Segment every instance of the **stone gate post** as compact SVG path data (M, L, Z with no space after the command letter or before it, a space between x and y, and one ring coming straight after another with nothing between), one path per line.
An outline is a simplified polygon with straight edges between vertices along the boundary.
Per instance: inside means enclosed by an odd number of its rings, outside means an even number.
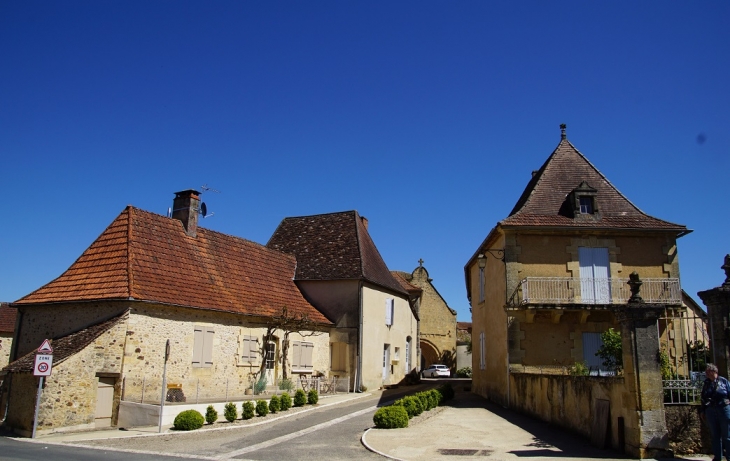
M660 351L659 335L657 321L665 309L665 305L646 305L639 295L640 279L634 271L630 278L632 296L627 304L617 309L616 314L621 326L625 389L633 398L626 401L635 401L636 405L635 419L625 422L625 451L628 455L641 458L664 457L672 457L669 447L663 400L663 387L659 357Z
M710 344L713 355L713 362L718 366L719 374L725 377L730 376L730 265L730 253L724 257L724 264L720 267L725 271L726 277L724 282L721 286L697 293L707 308L710 325Z

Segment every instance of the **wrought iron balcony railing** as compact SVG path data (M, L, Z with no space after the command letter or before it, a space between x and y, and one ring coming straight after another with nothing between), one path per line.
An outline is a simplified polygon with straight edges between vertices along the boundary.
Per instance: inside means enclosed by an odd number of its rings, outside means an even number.
M625 304L631 296L628 279L605 278L535 277L528 277L520 281L507 305L515 307L533 304L589 304L596 305ZM681 290L678 278L655 278L653 279L642 279L641 289L639 294L645 303L681 305Z

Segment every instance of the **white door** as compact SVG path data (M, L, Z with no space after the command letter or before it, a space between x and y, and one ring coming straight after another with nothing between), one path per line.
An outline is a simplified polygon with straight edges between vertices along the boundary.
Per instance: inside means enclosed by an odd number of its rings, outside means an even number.
M275 381L276 367L275 368L276 360L276 343L272 341L268 341L266 344L265 353L265 375L268 385L272 385Z
M383 361L383 381L387 381L389 375L390 361L390 344L385 344L384 346Z
M111 422L113 407L114 390L115 378L104 378L100 377L98 382L97 391L97 398L95 418L95 427L107 427L111 426Z
M579 259L582 302L588 304L609 304L611 301L609 271L609 259L608 248L599 248L579 247Z

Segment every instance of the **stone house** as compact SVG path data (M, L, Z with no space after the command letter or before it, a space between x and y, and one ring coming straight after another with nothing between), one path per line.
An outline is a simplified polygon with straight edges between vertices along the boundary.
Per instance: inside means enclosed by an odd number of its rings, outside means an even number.
M417 368L418 316L416 312L418 293L407 289L392 275L377 249L369 233L367 220L354 211L286 218L281 222L268 242L266 247L295 255L297 262L295 281L305 298L335 324L330 333L333 373L349 377L355 389L374 389L400 382L411 371Z
M0 303L0 369L8 364L12 345L15 328L17 313L17 309L9 306L10 305L5 302Z
M167 384L176 390L177 398L193 397L201 401L226 401L244 395L261 369L270 384L282 377L281 330L266 338L266 330L285 307L289 315L309 318L311 330L291 333L287 362L291 371L303 373L329 369L329 331L333 324L304 298L293 281L296 265L295 258L253 242L198 227L199 192L189 190L176 193L171 217L166 217L128 206L61 276L12 304L18 311L18 328L11 358L13 362L2 371L7 376L10 399L5 424L21 434L31 433L37 380L32 374L34 353L44 339L49 338L54 349L53 373L46 381L39 408L38 433L93 428L135 420L134 411L160 411L145 404L159 404L164 392L162 379L166 342L171 344L167 370Z
M450 308L435 286L421 260L418 266L410 273L395 270L393 274L421 290L418 310L419 318L419 344L421 360L420 365L422 370L434 363L444 364L451 367L454 373L456 365L456 311Z
M465 280L472 311L473 362L473 391L503 405L513 407L587 435L596 430L606 443L640 457L666 447L661 378L656 358L659 352L657 319L667 308L681 309L677 239L690 232L686 227L647 215L621 194L595 166L568 141L562 125L561 141L539 170L535 171L509 216L496 224L465 265ZM590 379L587 393L578 381L561 376L552 378L545 374L563 374L578 362L590 366L592 375L610 374L595 354L601 344L600 334L611 328L622 331L624 376ZM642 303L631 292L627 280L633 271L640 275Z
M457 338L456 347L457 355L456 359L457 365L457 370L467 367L473 368L472 360L473 360L471 349L472 341L472 322L457 322Z

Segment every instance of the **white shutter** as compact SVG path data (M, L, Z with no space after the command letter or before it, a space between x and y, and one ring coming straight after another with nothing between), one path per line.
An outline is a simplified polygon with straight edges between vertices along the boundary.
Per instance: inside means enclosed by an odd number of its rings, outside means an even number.
M602 363L603 361L600 357L596 356L596 353L603 344L600 333L582 333L583 345L583 359L587 366L594 370L603 369Z
M594 284L596 303L599 304L607 304L611 302L611 298L609 282L609 259L608 248L593 248L593 254Z
M196 326L194 329L194 342L192 364L193 367L200 367L202 362L203 354L203 347L204 337L203 328Z
M301 359L301 343L295 340L292 344L292 369L300 369Z
M211 328L205 328L204 330L205 334L204 339L202 355L203 362L201 366L206 367L212 366L213 362L213 344L214 330Z
M313 351L314 343L306 343L302 342L301 345L301 362L300 364L302 369L309 370L313 370Z
M389 299L386 299L385 307L386 311L386 325L390 327L393 323L394 307L394 300L391 298L387 298Z
M579 260L580 270L579 274L580 278L581 294L582 303L591 304L595 303L594 279L593 266L593 253L589 247L579 247Z

